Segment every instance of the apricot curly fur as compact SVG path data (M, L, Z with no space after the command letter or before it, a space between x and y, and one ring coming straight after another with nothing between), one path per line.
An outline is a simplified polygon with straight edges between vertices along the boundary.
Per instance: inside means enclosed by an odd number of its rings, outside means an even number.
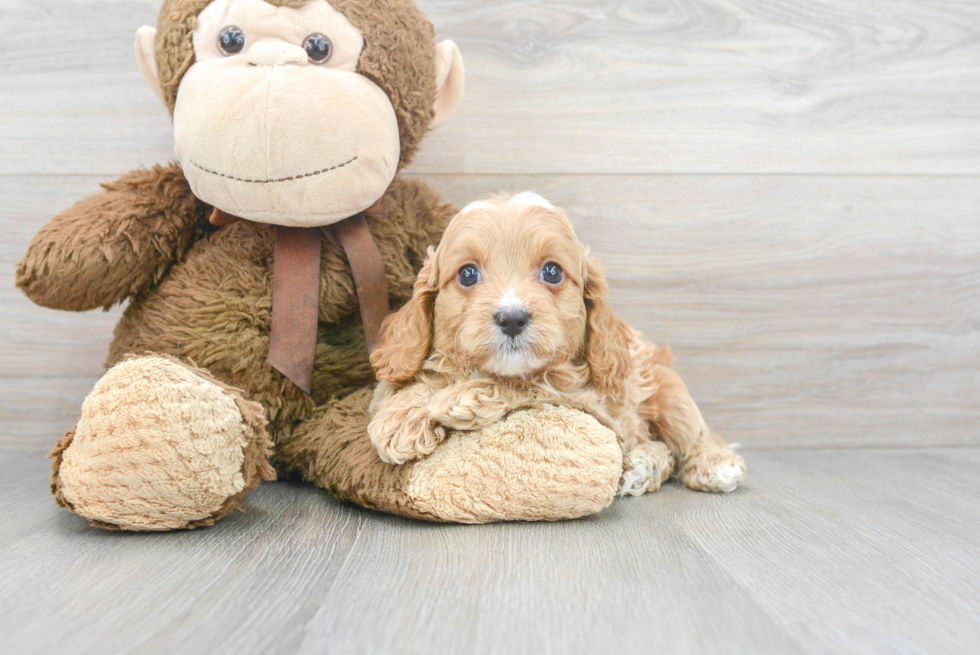
M668 367L672 360L669 348L648 342L614 314L607 299L608 288L601 265L579 241L567 216L542 199L536 204L504 194L483 201L456 215L419 274L412 299L383 324L380 343L371 360L383 381L376 387L368 433L382 459L399 464L421 459L434 452L450 431L485 430L516 410L549 404L582 409L610 428L623 443L628 458L633 450L648 464L667 459L651 456L646 444L659 439L669 450L671 470L649 469L652 479L642 487L654 491L677 465L677 476L691 488L710 491L732 491L745 474L745 464L707 424L677 373ZM525 327L507 338L498 323L503 303L524 311ZM455 275L465 265L479 268L479 282L464 288ZM549 261L564 272L557 283L546 282L537 272Z

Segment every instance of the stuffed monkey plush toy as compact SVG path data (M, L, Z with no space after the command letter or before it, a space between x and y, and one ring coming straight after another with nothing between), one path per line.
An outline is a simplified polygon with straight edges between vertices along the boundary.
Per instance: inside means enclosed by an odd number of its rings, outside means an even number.
M17 284L37 305L80 312L129 301L106 360L107 371L84 402L78 423L53 450L52 490L58 503L104 528L159 531L207 526L235 510L261 481L292 473L360 505L421 519L448 521L553 520L593 514L612 502L623 472L623 454L615 436L592 417L568 408L545 407L519 412L481 433L459 433L424 461L399 467L382 463L366 434L374 376L367 357L382 318L410 298L415 275L455 211L422 182L395 177L411 160L426 132L450 119L464 91L463 63L453 42L434 43L434 29L412 0L164 0L157 29L144 27L137 33L137 56L145 76L173 115L178 163L130 173L53 219L34 239L17 271Z

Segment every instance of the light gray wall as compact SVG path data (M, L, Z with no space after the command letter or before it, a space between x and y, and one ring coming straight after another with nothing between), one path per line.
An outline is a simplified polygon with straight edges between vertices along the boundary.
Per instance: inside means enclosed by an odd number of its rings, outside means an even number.
M616 309L650 338L674 346L680 371L716 429L748 447L867 446L980 444L977 407L980 403L980 3L953 0L769 1L748 0L562 1L421 0L443 38L457 40L467 62L468 94L454 122L431 136L412 169L458 203L495 190L536 189L564 208L608 270ZM0 224L5 232L0 251L0 447L44 448L73 424L81 400L97 378L118 312L71 315L35 308L13 288L13 269L32 235L53 214L131 168L173 158L169 116L142 81L132 54L135 28L156 21L156 1L0 0Z

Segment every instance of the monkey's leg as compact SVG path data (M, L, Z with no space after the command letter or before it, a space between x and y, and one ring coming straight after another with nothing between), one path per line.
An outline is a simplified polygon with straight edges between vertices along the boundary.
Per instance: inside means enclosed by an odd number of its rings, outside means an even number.
M301 472L305 478L341 498L367 507L414 518L444 522L481 523L512 520L558 520L586 516L604 509L614 498L623 472L623 454L616 435L585 413L563 407L545 406L539 409L514 412L505 419L481 431L452 433L426 458L399 466L383 463L367 435L371 390L364 390L318 408L310 418L278 436L276 457L291 469Z
M658 391L641 405L640 412L651 424L656 435L666 444L677 461L677 477L689 487L696 490L718 492L732 492L746 474L745 463L721 437L711 432L706 424L700 411L679 376L670 368L657 364L648 370Z
M97 527L138 531L163 531L208 526L240 507L245 496L263 481L276 477L268 459L271 448L262 406L244 399L239 392L210 377L206 372L169 357L154 355L123 360L107 372L86 399L77 425L49 454L53 461L52 490L59 504L92 521Z

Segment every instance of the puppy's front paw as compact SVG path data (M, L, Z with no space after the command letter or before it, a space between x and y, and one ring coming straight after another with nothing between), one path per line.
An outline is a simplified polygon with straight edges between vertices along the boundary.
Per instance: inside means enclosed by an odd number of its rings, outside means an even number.
M477 410L479 406L476 402L468 402L474 399L457 399L457 401L447 406L441 410L445 417L451 420L453 424L458 426L457 429L473 429L473 426L479 417Z
M432 420L425 408L418 408L406 413L381 411L368 425L369 436L383 462L399 465L430 455L445 438L445 428Z
M475 430L489 426L501 420L511 409L500 396L499 389L494 382L487 380L472 380L450 387L436 394L429 403L429 414L436 420L456 430L467 431Z
M665 443L658 441L639 443L626 455L632 466L631 470L624 472L619 491L620 496L637 496L658 491L663 483L673 474L675 462L674 458Z

